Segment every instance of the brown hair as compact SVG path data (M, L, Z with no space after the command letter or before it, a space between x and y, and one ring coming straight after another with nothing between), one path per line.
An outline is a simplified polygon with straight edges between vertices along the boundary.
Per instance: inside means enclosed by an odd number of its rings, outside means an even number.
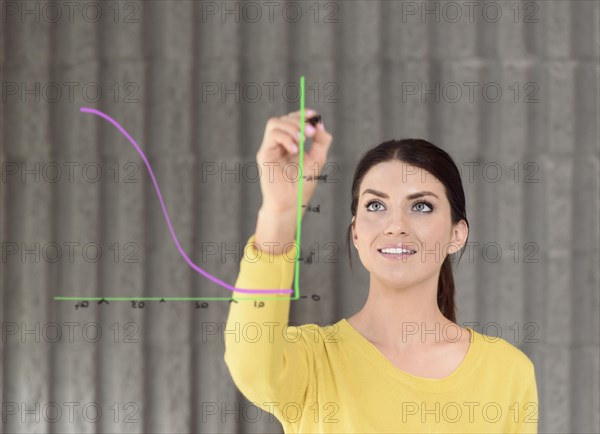
M440 148L424 139L408 139L387 141L376 146L365 152L358 163L353 178L352 188L351 215L356 217L360 187L362 180L367 172L376 164L396 160L418 167L434 175L445 187L446 195L450 204L452 224L456 224L463 219L469 226L465 208L465 197L460 172L450 155ZM447 255L442 264L438 282L437 302L442 314L452 322L456 322L456 311L454 299L455 290L450 255ZM347 246L350 262L350 266L352 269L352 258L350 245L352 237L352 222L347 229ZM461 249L459 261L465 250Z

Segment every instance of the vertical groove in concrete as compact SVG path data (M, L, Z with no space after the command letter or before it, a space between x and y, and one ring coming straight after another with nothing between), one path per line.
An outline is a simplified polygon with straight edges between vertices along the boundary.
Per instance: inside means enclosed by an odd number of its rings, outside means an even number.
M116 261L114 249L111 256L100 263L100 290L102 296L125 297L143 296L147 294L145 272L150 266L149 258L153 255L149 241L153 235L143 233L147 222L147 207L144 195L149 188L149 177L141 159L127 140L113 125L100 118L86 115L81 122L91 125L97 125L99 162L103 165L116 164L120 171L119 182L104 177L101 187L102 200L100 208L101 230L101 245L116 247L119 255ZM148 361L145 353L148 343L148 333L143 318L148 314L139 308L133 309L130 302L110 302L110 306L94 303L99 312L99 323L106 335L97 345L100 356L98 373L100 390L98 402L105 414L99 425L99 431L118 432L142 432L151 429L146 416L151 401L146 393L147 385L144 374ZM98 26L99 34L98 56L100 60L99 80L104 89L118 87L119 95L115 98L114 91L110 98L102 100L99 109L117 120L146 152L147 146L144 125L144 113L148 100L147 69L143 51L143 27L147 17L144 4L138 1L134 22L126 20L122 9L119 20L108 20Z

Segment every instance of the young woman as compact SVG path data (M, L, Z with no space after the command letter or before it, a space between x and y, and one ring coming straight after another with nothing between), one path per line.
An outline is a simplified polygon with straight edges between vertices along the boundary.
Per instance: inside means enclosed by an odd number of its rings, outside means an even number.
M325 328L314 324L288 326L290 293L258 294L235 292L234 298L258 298L264 301L241 300L231 304L225 332L225 360L234 381L243 394L258 407L276 416L287 433L378 433L425 432L496 433L537 432L538 397L533 363L523 352L503 339L488 336L458 325L455 318L454 287L450 257L461 250L468 238L465 198L459 171L450 156L438 147L422 139L389 140L367 151L358 162L352 185L351 222L347 230L348 246L351 239L364 267L371 273L368 300L360 311ZM297 147L301 121L299 111L267 121L264 138L256 159L263 168L260 181L263 198L255 233L248 239L235 288L291 289L297 248L295 243L297 186L282 171L287 163L298 163ZM332 139L322 122L314 128L306 123L306 136L314 141L304 157L305 167L323 168ZM318 183L303 183L303 203L307 205ZM312 110L304 111L307 119L317 114Z

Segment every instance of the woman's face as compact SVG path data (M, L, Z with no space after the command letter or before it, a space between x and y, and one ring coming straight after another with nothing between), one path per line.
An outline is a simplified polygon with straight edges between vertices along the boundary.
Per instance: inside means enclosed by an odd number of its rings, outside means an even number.
M422 169L397 160L376 164L364 176L360 186L357 211L352 229L353 241L357 249L362 263L372 276L381 280L391 287L409 287L437 275L446 256L459 250L463 245L468 233L466 223L462 220L453 228L451 221L451 212L444 185L430 173ZM377 250L387 245L395 245L401 243L417 252L411 255L391 256Z

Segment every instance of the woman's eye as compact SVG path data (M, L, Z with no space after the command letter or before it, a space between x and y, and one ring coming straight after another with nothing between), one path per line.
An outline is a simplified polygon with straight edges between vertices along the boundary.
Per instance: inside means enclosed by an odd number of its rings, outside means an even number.
M432 211L433 210L433 206L428 202L424 201L420 201L420 202L415 203L414 207L417 208L417 211L428 213ZM381 202L377 201L372 201L367 203L365 207L369 211L377 211L382 208L376 209L375 209L370 206L374 205L378 205L380 207L382 207L383 206ZM423 206L427 207L425 208L421 207Z
M367 202L366 209L372 211L373 209L371 208L370 210L371 205L377 205L381 206L382 204L378 201L372 201L368 203Z
M415 207L417 207L421 205L423 205L429 208L431 210L429 211L425 211L426 212L431 212L433 208L431 204L427 202L423 201L419 202L418 201L415 205ZM423 208L417 210L421 211L423 211L425 210L421 209Z

